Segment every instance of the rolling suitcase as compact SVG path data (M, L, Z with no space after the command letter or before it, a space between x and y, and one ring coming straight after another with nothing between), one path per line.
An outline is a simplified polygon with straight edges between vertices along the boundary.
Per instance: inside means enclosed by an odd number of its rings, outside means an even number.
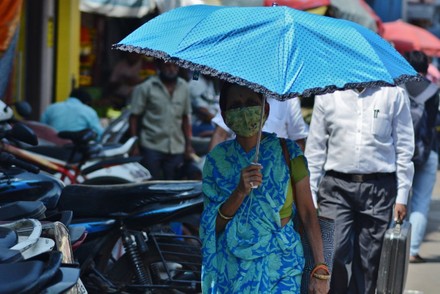
M397 223L394 227L387 230L384 238L379 267L377 286L377 294L402 294L404 290L408 266L411 235L411 225L408 221L401 223Z

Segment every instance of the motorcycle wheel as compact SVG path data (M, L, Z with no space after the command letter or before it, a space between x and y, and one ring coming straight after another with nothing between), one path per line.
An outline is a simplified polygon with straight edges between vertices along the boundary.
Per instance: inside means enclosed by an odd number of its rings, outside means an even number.
M165 268L159 252L151 249L155 248L153 244L147 244L150 250L145 253L141 257L146 270L146 274L150 277L154 285L169 286L169 288L161 289L141 290L135 292L143 293L160 294L201 293L201 288L200 284L201 276L201 256L200 247L180 241L170 245L161 246L161 254L167 262L167 267L170 269L171 279L178 279L177 273L190 273L192 279L184 283L170 282L168 278L168 274ZM126 287L131 284L136 284L136 277L135 270L128 255L124 253L119 259L115 260L111 258L102 260L96 264L106 278L119 287L120 293L133 293L135 289ZM200 255L194 258L194 251ZM189 287L184 289L183 284ZM178 272L172 269L178 268Z
M96 177L98 178L94 178L86 180L80 184L89 185L105 185L122 184L126 184L131 183L130 181L123 179L115 177Z

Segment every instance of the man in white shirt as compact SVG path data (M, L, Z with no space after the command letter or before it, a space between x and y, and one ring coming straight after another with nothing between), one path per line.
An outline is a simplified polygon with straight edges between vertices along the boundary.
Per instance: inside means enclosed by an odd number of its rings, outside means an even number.
M330 293L375 293L383 237L390 223L394 208L394 218L402 220L406 217L406 204L414 172L412 160L414 148L414 136L408 97L401 87L372 87L363 89L340 91L315 97L315 101L305 153L309 165L312 194L319 204L320 215L335 219L335 257L332 275ZM351 264L351 271L347 269Z
M296 141L303 151L304 150L305 144L305 139L308 134L308 127L303 118L301 112L300 103L298 98L290 99L286 101L279 101L273 98L268 97L267 100L270 106L269 115L263 127L263 131L271 133L276 133L278 137L287 138ZM224 122L220 112L211 120L216 126L216 127L208 149L210 150L219 143L234 136L233 132L228 128Z

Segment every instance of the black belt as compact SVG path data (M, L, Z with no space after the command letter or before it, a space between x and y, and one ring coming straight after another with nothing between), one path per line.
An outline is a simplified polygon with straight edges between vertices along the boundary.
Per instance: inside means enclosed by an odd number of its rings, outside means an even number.
M330 171L326 171L326 175L352 182L364 182L374 180L384 179L390 177L394 177L396 173L380 173L360 174L350 174L338 172L333 170L328 170Z

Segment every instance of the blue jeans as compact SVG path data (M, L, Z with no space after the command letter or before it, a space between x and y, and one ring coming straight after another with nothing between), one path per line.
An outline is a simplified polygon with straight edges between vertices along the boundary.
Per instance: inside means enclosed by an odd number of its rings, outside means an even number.
M415 257L419 252L420 246L424 238L426 229L430 204L433 191L436 179L438 160L438 153L431 151L427 161L423 165L415 167L415 172L412 187L412 194L409 207L410 216L409 220L412 226L411 236L410 255Z
M170 154L142 147L141 146L140 150L143 158L142 163L150 172L154 180L176 180L178 177L177 172L179 167L183 164L184 160L184 154Z

